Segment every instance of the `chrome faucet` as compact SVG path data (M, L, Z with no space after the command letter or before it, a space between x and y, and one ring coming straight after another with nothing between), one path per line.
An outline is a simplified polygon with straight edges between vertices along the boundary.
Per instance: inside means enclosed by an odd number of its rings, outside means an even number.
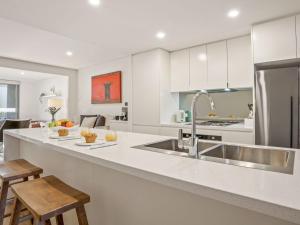
M183 140L183 134L182 129L179 130L178 137L178 147L181 148L187 148L189 151L189 155L197 158L199 157L198 154L198 138L196 134L196 112L197 112L196 108L196 104L200 96L205 95L208 99L210 103L211 110L214 111L215 109L215 105L212 98L211 97L208 93L207 91L203 90L201 91L196 93L193 98L192 101L191 109L192 115L192 121L191 136L187 142Z

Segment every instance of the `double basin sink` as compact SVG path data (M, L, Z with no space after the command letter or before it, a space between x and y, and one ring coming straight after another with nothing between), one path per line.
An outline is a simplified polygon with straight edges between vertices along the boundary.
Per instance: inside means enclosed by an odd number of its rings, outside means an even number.
M284 150L268 148L233 145L221 144L209 142L198 142L198 149L199 155L198 159L203 160L239 166L276 172L284 173L289 174L293 174L295 152L290 150ZM174 139L164 141L142 145L133 147L133 148L157 152L166 154L179 156L186 157L190 157L188 153L188 149L178 147L178 141Z

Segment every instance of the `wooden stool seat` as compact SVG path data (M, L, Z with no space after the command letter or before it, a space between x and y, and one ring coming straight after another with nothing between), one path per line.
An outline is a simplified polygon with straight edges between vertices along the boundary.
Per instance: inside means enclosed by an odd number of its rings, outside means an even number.
M42 224L49 220L50 218L55 217L59 220L62 220L62 214L67 211L72 209L76 209L78 218L80 225L87 224L87 221L84 208L84 204L88 203L90 200L90 196L64 183L60 180L54 176L48 176L42 178L33 180L26 182L15 184L11 186L12 190L16 197L15 204L16 215L12 215L12 221L19 214L18 210L23 205L28 209L33 216L37 224ZM12 225L16 223L11 222Z
M4 217L7 217L11 215L11 208L12 210L11 204L9 205L7 201L8 190L10 185L14 183L19 183L24 181L28 181L29 177L39 178L40 174L44 171L42 169L34 165L23 159L17 159L19 160L15 160L4 162L5 163L0 163L0 179L2 183L1 185L0 200L0 225L4 225L3 224Z
M11 181L31 176L35 176L40 174L44 171L40 168L34 165L23 159L17 159L19 160L14 160L6 162L0 164L0 178L3 182L7 181Z

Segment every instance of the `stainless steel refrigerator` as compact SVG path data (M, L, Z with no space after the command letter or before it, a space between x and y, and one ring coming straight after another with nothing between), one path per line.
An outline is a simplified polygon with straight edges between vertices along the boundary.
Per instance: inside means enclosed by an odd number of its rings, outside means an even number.
M255 77L255 140L256 144L261 145L284 147L299 148L299 67L291 67L287 68L271 69L257 71Z

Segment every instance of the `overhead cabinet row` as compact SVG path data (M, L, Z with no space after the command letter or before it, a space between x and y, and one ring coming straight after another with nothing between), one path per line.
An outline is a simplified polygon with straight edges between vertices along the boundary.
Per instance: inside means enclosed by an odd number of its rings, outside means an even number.
M228 40L177 51L171 53L171 92L182 92L203 89L243 88L252 87L252 79L251 40L250 35Z
M252 31L253 47L253 51L254 63L261 63L293 59L300 58L300 15L298 15L271 21L259 24L253 26Z

